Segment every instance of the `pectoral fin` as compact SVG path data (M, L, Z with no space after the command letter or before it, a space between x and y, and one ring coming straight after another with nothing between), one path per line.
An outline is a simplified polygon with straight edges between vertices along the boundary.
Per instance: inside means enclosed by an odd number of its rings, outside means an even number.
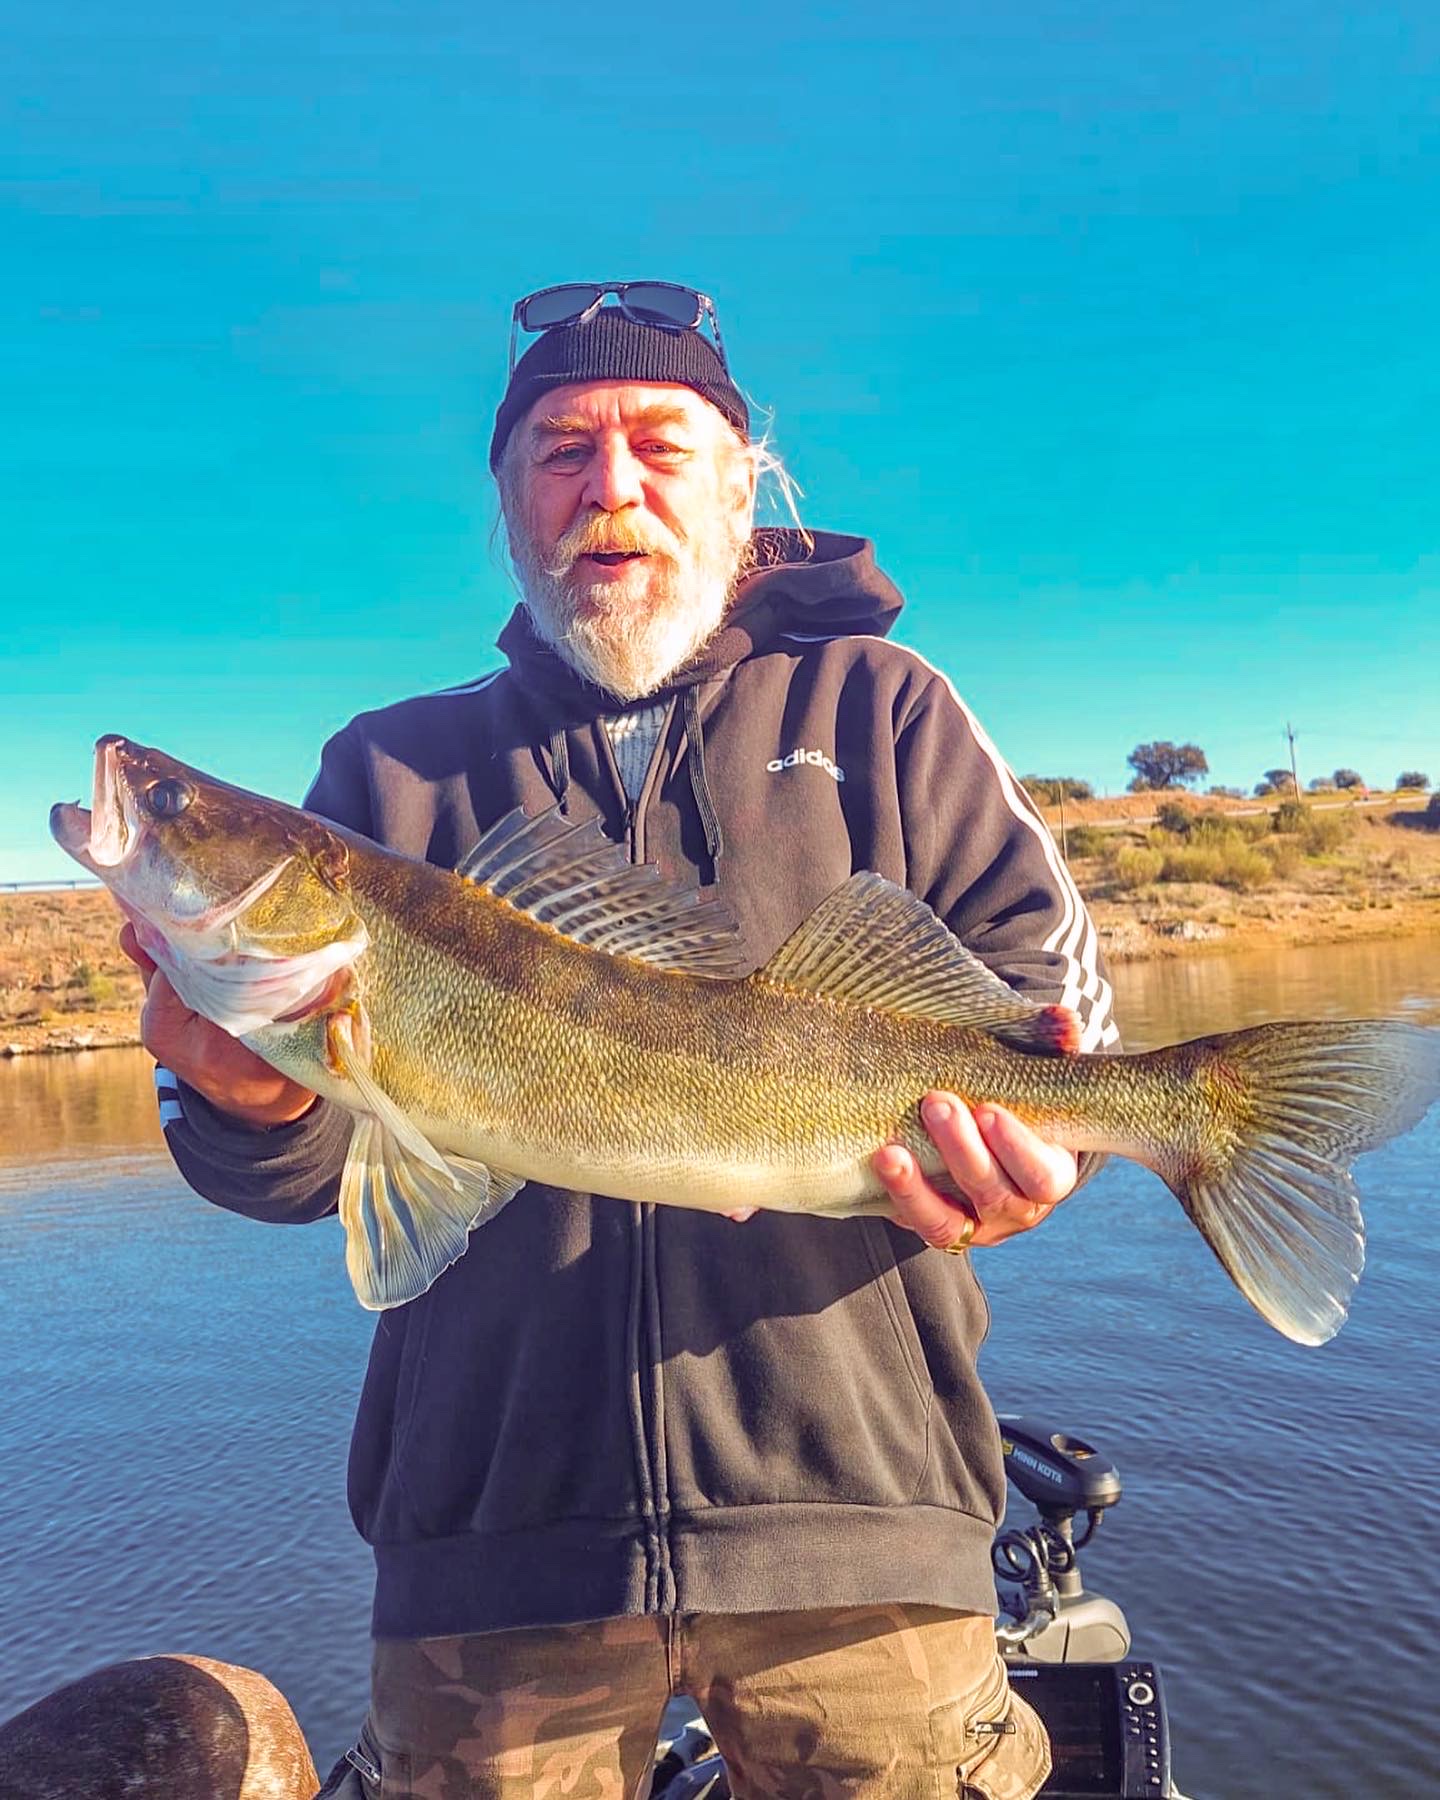
M523 1184L523 1177L493 1170L475 1159L440 1153L374 1079L363 1049L364 1023L350 1010L332 1016L328 1023L329 1050L336 1067L356 1088L369 1111L358 1117L340 1183L339 1212L346 1234L346 1266L361 1304L369 1310L385 1310L418 1297L466 1250L471 1229L495 1216Z
M346 1233L346 1265L360 1304L370 1310L385 1310L417 1298L466 1251L472 1229L496 1215L523 1184L521 1177L498 1173L472 1159L441 1155L426 1143L429 1157L421 1159L377 1117L366 1114L357 1119L341 1180L338 1210Z

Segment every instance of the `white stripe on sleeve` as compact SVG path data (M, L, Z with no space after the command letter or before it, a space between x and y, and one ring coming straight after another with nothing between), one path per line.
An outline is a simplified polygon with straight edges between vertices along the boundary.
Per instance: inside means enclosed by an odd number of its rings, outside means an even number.
M910 657L942 683L965 720L975 742L990 763L1007 807L1039 843L1062 905L1062 917L1040 947L1061 956L1066 968L1060 1004L1080 1016L1082 1024L1081 1051L1090 1051L1117 1041L1119 1033L1111 1018L1112 988L1097 970L1098 938L1081 896L1047 826L1032 807L1002 757L945 672L908 646L889 644L887 639L871 638ZM786 632L786 639L807 643L831 641L825 637ZM867 641L858 635L844 634L851 641Z

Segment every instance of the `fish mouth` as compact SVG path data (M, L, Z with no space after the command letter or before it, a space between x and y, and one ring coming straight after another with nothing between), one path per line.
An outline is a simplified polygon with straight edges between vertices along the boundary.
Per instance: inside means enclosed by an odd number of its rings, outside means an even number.
M53 838L62 849L78 860L89 863L89 844L91 825L91 814L89 809L77 803L58 803L50 809L49 827Z
M91 809L77 803L60 803L50 809L50 830L58 845L83 865L97 872L116 869L134 853L144 828L134 792L121 764L120 753L126 746L125 738L112 734L96 741Z
M119 753L127 746L124 738L112 734L97 740L95 756L93 799L90 822L89 856L97 868L118 868L137 847L142 827L135 796L122 767Z

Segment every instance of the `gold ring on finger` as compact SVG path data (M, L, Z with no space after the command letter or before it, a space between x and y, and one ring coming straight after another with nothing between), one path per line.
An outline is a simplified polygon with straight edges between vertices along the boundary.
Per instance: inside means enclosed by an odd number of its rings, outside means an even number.
M958 1241L940 1247L946 1254L960 1255L967 1254L978 1226L975 1220L967 1218L964 1224L964 1234Z

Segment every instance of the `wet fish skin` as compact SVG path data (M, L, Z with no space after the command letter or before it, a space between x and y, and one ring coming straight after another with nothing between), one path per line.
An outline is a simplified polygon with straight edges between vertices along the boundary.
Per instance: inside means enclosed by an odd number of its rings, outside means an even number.
M765 968L746 975L735 938L696 896L672 896L586 828L511 817L481 843L471 879L397 855L297 810L222 784L155 751L112 738L97 745L94 809L56 808L51 827L68 851L106 880L187 1003L230 1030L287 1075L353 1111L357 1122L340 1194L351 1276L366 1305L396 1305L424 1290L525 1180L718 1211L749 1205L838 1217L891 1212L869 1159L884 1141L907 1143L933 1179L945 1174L918 1112L921 1095L937 1087L1006 1106L1049 1140L1134 1157L1165 1178L1236 1283L1275 1326L1303 1342L1321 1342L1338 1328L1363 1261L1363 1225L1347 1165L1358 1152L1415 1123L1440 1090L1440 1035L1386 1020L1267 1025L1130 1057L1064 1055L1064 1021L1013 993L961 947L922 903L876 876L856 876L828 900Z

